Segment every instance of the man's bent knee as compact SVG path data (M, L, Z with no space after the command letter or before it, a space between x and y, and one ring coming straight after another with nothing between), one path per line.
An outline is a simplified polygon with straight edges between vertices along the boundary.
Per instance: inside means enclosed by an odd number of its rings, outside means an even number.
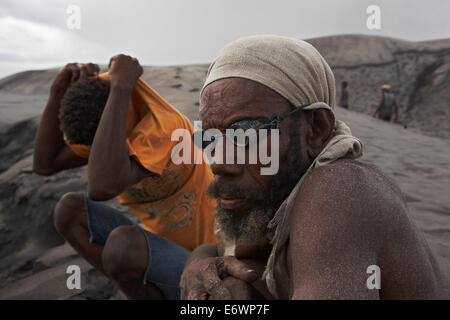
M80 219L85 213L85 205L83 196L80 193L71 192L63 195L58 202L55 208L54 213L54 223L56 228L60 234L65 235L72 227L76 223L80 223Z
M147 244L143 232L136 226L121 226L114 229L109 235L103 250L102 258L105 273L112 279L118 282L124 282L136 280L142 281L147 267L148 257L148 253Z

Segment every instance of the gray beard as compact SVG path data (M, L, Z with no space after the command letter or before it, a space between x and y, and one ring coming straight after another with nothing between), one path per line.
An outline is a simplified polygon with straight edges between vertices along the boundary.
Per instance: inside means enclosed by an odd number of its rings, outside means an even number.
M216 224L223 232L226 237L231 240L246 240L255 241L263 239L269 232L268 225L274 216L279 207L290 193L302 175L306 172L308 165L301 160L300 153L301 148L300 135L292 136L293 141L291 143L285 159L283 159L291 170L285 176L274 176L272 182L271 192L259 197L259 205L252 209L247 215L239 216L225 210L218 204L216 208L215 219ZM214 193L209 196L217 197Z
M224 234L228 239L241 240L257 241L265 238L269 231L267 227L275 213L275 209L254 207L247 215L238 218L234 214L223 209L219 204L216 209L215 217L217 226L224 232Z

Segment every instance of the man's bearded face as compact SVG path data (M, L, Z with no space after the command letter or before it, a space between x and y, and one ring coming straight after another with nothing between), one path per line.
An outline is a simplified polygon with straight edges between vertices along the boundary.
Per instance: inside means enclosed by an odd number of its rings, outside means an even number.
M279 171L274 175L261 175L262 163L228 164L214 161L214 156L218 159L227 159L228 148L227 144L215 148L211 165L215 178L208 190L209 195L219 200L216 212L216 222L228 238L250 239L256 240L266 236L268 223L273 217L276 211L306 170L309 159L305 150L302 146L302 138L304 134L302 124L302 111L286 118L280 124L279 139L277 147L279 154ZM223 132L238 121L258 119L271 119L275 116L287 113L293 110L289 101L271 89L257 82L241 78L227 78L218 80L210 84L204 89L200 102L200 118L202 122L203 129L217 129Z
M251 201L254 205L249 212L240 213L233 211L224 209L219 202L216 208L215 219L218 224L228 238L236 239L257 240L262 239L268 232L268 225L277 210L284 200L307 169L307 165L301 160L300 148L301 150L299 135L292 137L288 151L285 157L279 161L288 168L287 172L278 172L278 174L271 176L269 182L270 188L266 189L262 188L258 185L254 184L250 187L243 187L230 181L225 177L217 176L212 184L208 188L207 193L214 198L221 198L225 196L229 198L244 198Z

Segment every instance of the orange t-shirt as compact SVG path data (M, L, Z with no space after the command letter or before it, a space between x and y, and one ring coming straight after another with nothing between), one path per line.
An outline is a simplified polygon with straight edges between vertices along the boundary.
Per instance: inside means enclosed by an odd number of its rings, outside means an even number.
M127 119L126 132L126 139L129 155L135 158L146 169L157 174L153 177L149 177L128 188L118 196L119 203L129 207L141 222L146 230L170 239L190 251L205 243L214 243L218 241L214 233L214 215L216 200L206 195L206 189L213 179L212 173L208 164L204 161L200 164L176 164L171 161L171 150L180 142L171 140L172 132L177 129L188 129L191 138L194 129L189 120L165 100L141 79L138 79L132 91ZM67 143L78 156L85 158L89 157L90 146L80 145L72 145ZM195 153L202 158L201 151L194 147L192 142L191 154L193 159ZM108 73L99 76L104 79L108 79Z

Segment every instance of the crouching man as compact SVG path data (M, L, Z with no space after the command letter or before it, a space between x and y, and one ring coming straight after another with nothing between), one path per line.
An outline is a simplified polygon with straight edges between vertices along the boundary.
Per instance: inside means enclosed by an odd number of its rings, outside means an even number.
M140 78L143 70L136 59L121 54L110 59L109 73L98 75L99 67L94 64L69 64L59 72L51 88L51 93L40 124L35 145L33 167L35 172L42 175L51 175L63 170L88 165L88 194L67 193L57 203L54 214L55 226L60 233L82 257L115 282L129 298L142 299L178 299L180 276L190 251L202 244L217 242L213 228L215 200L206 195L205 190L213 178L208 164L174 164L171 160L171 150L178 142L171 140L172 131L181 128L193 132L193 127L187 118L170 105ZM142 223L138 226L116 210L101 202L118 196L120 204L127 205Z

